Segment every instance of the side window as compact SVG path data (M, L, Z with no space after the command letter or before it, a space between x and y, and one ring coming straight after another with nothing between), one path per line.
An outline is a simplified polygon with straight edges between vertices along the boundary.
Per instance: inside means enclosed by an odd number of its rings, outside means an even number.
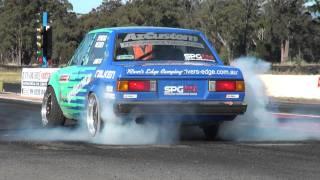
M76 50L69 63L70 66L75 65L79 64L78 63L78 61L79 57L78 59L79 51L81 51L82 47L86 40L87 36L81 41L81 42L77 49Z
M92 46L89 54L89 58L88 62L83 65L93 66L91 65L97 65L101 64L103 60L107 58L109 56L109 52L107 50L109 35L108 33L98 33L95 38L95 40Z
M77 65L86 64L84 63L88 62L89 56L89 52L92 45L93 39L94 41L95 34L87 34L84 39L79 46L71 60L70 65Z

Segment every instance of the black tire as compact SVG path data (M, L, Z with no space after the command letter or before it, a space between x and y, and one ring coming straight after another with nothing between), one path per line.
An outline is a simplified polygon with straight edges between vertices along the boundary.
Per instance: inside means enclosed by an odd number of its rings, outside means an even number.
M54 90L51 86L48 86L43 99L41 111L42 121L42 126L45 127L54 127L63 126L66 120L58 103Z
M207 140L213 141L214 140L220 140L218 133L219 133L219 130L221 123L215 123L217 124L213 124L206 126L202 127L202 128Z
M102 121L100 112L101 110L100 104L97 97L94 93L91 93L88 97L88 99L86 109L86 119L87 129L90 136L94 137L98 136L102 129L103 123Z

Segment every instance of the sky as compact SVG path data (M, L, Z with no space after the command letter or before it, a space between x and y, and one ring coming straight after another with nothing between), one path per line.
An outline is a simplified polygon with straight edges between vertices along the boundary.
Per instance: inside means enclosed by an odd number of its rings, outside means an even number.
M307 6L311 6L315 4L317 2L314 0L310 0L306 3L304 4Z
M97 7L101 4L103 0L69 0L70 4L71 2L73 6L73 11L77 13L85 14L90 12L92 9Z

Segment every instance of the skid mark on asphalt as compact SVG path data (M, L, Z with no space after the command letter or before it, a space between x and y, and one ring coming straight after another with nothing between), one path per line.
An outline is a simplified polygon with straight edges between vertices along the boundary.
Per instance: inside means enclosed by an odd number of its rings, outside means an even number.
M40 150L47 151L81 151L91 149L111 150L116 149L183 149L191 147L195 145L187 144L189 145L183 144L161 144L139 145L103 145L79 141L61 141L57 142L51 141L24 141L19 140L15 141L16 140L10 141L2 141L0 138L0 143L7 143L12 144L21 145L25 147L29 147Z
M66 143L61 144L53 143L54 144L39 145L39 144L34 146L36 147L36 148L40 150L45 150L45 151L49 150L58 151L78 151L85 150L86 148L80 145L76 145L64 144Z
M290 146L303 146L310 145L312 144L302 143L298 143L300 142L294 143L283 143L279 142L277 143L272 142L274 143L242 143L241 145L249 146L260 147L268 147L283 146L281 147Z

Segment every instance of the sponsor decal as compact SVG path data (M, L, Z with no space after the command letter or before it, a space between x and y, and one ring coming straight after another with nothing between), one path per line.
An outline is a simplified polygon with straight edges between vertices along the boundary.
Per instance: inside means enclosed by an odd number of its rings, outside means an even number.
M46 88L42 88L38 86L33 86L33 88L29 86L26 88L21 88L22 97L23 96L38 97L43 97L44 94L46 90Z
M41 81L46 81L50 78L51 74L57 70L59 69L55 69L37 68L32 69L24 68L22 74L22 79L25 80L30 81L28 80Z
M82 89L92 81L92 76L91 74L86 76L75 86L74 86L72 90L68 93L67 97L68 103L70 103L73 97L74 98L81 90Z
M137 99L138 95L136 94L124 94L123 97L125 99Z
M115 71L105 70L97 70L95 76L96 78L105 79L114 79L116 71L115 73Z
M119 55L115 58L118 60L129 60L134 59L134 55Z
M209 69L203 70L191 70L187 69L185 70L184 70L186 75L210 75L208 76L215 75L236 75L234 76L238 75L239 71L237 70L213 70Z
M43 86L41 87L47 86L48 83L46 82L42 82L28 81L23 81L22 84L22 86L32 86L36 87Z
M151 45L158 46L168 46L166 45L175 46L181 46L192 47L204 49L204 45L200 43L196 42L183 41L173 40L139 40L141 41L136 41L126 42L120 43L120 47L122 48L126 48L136 46L136 45L141 46Z
M164 68L162 69L156 69L152 68L144 69L140 69L128 68L126 73L129 75L170 75L168 76L177 75L179 76L184 75L206 75L210 76L215 75L229 75L236 76L240 73L239 72L238 70L233 70L223 69L219 70L207 69L200 70L196 69L183 69L185 70L171 69L169 70Z
M97 39L97 41L101 42L105 42L108 38L108 36L106 35L99 35Z
M59 81L60 82L68 82L70 77L69 75L64 74L60 76Z
M106 86L106 92L113 92L114 87L112 86Z
M101 58L96 58L98 59L94 59L93 64L96 65L101 64L103 59Z
M99 35L97 38L97 40L94 47L100 49L98 48L103 48L105 44L105 43L108 39L108 36L106 35Z
M227 94L226 97L228 99L239 99L240 95L238 94Z
M188 96L196 96L198 94L198 90L197 86L193 85L187 85L183 86L165 86L164 89L164 95L173 96L177 95Z
M188 54L184 54L185 60L188 61L198 60L201 61L211 61L215 62L214 57L212 55L198 54L190 54L186 53Z
M144 66L168 66L177 65L192 66L198 65L201 66L213 66L213 65L206 62L196 61L190 62L192 61L185 61L181 62L160 62L162 63L152 62L153 63L149 62L148 63L141 65Z
M147 40L174 40L189 41L198 42L198 38L197 36L181 34L171 33L146 33L142 34L130 33L131 34L127 34L123 41L125 42L130 41Z
M104 42L96 42L95 47L96 48L103 48L104 46Z
M121 44L120 42L120 47L123 48L132 47L137 45L141 46L150 45L164 45L179 46L183 46L200 48L204 48L203 44L198 42L199 40L198 36L182 34L170 33L140 33L142 34L134 33L129 33L129 35L128 33Z

